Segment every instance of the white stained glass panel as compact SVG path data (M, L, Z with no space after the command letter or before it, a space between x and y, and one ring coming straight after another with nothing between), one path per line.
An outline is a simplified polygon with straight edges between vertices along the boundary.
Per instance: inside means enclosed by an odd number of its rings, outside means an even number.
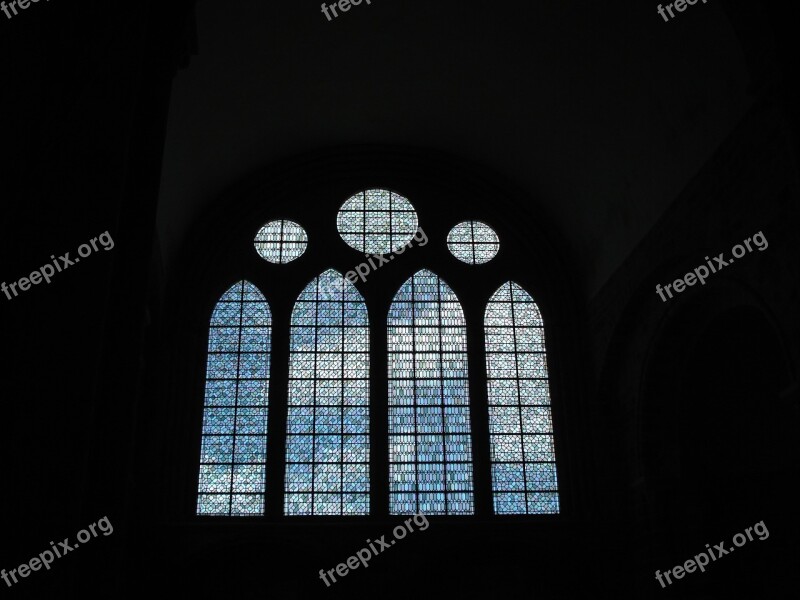
M490 298L485 315L485 330L493 498L495 514L555 514L559 512L559 500L543 325L539 309L531 296L516 283L507 282Z
M254 241L255 247L260 256L269 262L279 264L286 264L302 256L307 248L308 238L305 230L298 224L292 221L284 220L277 220L268 223L259 230Z
M476 221L467 221L455 226L448 235L447 242L450 252L461 261L470 264L485 264L494 258L499 250L499 238L495 231L486 224Z
M370 254L388 254L409 242L417 232L418 226L417 213L407 198L389 190L371 189L357 193L344 203L337 216L337 226L342 239L350 246L358 251Z
M415 513L461 515L474 514L472 454L466 347L466 325L460 302L450 287L431 271L423 270L414 275L397 292L388 315L390 514L411 514Z

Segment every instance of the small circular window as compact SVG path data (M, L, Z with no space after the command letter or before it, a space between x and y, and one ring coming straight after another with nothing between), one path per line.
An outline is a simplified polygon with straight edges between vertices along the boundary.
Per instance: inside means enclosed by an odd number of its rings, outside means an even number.
M298 224L292 221L284 220L276 220L268 223L260 229L254 241L255 247L260 256L271 263L286 264L300 257L306 250L308 239L306 231Z
M483 264L488 262L496 256L499 250L499 238L495 231L484 223L476 221L468 221L456 225L449 233L447 239L448 248L455 257L468 264Z
M380 189L371 189L356 194L347 200L340 209L337 218L337 228L343 240L350 246L358 251L374 254L388 254L409 242L418 230L418 220L416 211L407 198L391 191Z

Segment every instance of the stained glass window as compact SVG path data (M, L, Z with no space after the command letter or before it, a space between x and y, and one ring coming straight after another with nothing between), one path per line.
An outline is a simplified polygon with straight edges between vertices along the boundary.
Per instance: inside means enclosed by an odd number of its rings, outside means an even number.
M352 284L336 271L328 270L309 284L299 296L292 313L291 328L285 500L285 514L290 515L364 515L369 513L369 438L368 314L362 296Z
M418 227L417 213L407 198L391 191L380 189L372 189L358 193L347 200L341 208L337 217L338 230L344 241L353 248L362 252L373 254L388 254L409 242L417 231Z
M460 302L450 287L430 271L422 270L405 282L395 296L388 315L390 514L410 514L420 511L425 514L474 514L472 457L467 368L466 325Z
M516 283L507 282L490 298L485 315L486 349L493 498L495 514L554 514L559 512L559 502L543 323L538 307L531 296Z
M499 250L499 239L495 231L484 223L476 221L467 221L455 226L448 235L447 241L450 252L461 261L470 264L483 264L488 262L496 256Z
M271 319L269 307L260 291L248 282L243 281L234 285L221 297L212 314L209 337L197 511L198 515L221 515L230 516L263 515L264 509Z
M284 220L277 220L268 223L261 228L257 234L254 243L257 251L262 258L273 263L283 264L288 263L302 256L306 249L308 240L306 232L300 225L292 221Z

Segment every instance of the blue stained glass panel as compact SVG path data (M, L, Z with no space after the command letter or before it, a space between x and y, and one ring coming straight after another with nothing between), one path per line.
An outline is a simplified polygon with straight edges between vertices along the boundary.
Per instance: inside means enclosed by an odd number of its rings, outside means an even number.
M264 514L269 368L271 337L271 319L269 307L260 291L248 282L243 281L234 285L222 295L213 312L210 324L198 491L197 514L211 516L250 516Z
M329 269L309 284L299 296L292 313L290 347L288 419L287 424L287 458L284 511L288 515L365 515L369 513L369 377L368 318L366 306L358 290L338 272Z

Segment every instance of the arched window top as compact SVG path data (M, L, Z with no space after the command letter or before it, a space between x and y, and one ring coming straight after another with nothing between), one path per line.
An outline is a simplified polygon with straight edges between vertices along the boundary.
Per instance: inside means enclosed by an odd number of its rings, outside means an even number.
M240 281L230 287L220 298L213 311L210 323L212 327L239 327L243 325L258 326L270 326L270 310L265 298L261 291L248 281Z
M408 199L394 192L383 189L371 189L357 193L347 200L340 209L337 218L337 226L342 239L351 247L362 252L374 254L387 254L409 242L418 229L418 220L416 211Z
M486 326L495 326L500 327L512 325L530 327L544 327L540 311L532 296L518 284L514 282L506 282L492 295L486 310Z
M442 325L459 325L464 323L464 314L457 296L450 286L436 274L427 269L422 269L416 273L403 284L395 295L389 315L389 321L397 320L397 324L410 324L412 320L418 325L438 325L439 311L441 309ZM428 314L430 310L426 310L426 303L432 305L441 303L441 307L436 308L437 312ZM415 313L409 313L403 305L414 302L416 306Z
M328 269L313 280L306 286L297 299L298 304L295 305L295 311L303 309L300 303L321 301L332 302L364 302L363 298L357 288L339 272L333 269Z

